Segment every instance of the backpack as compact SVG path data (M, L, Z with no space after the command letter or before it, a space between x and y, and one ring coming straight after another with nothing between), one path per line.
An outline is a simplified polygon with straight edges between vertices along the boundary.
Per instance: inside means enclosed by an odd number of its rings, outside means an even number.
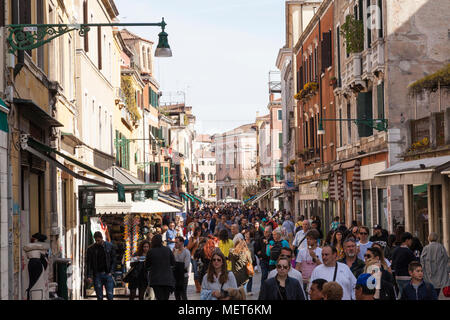
M280 241L276 242L275 241L271 249L270 250L270 260L272 260L276 261L280 255L281 253L282 246L282 242Z

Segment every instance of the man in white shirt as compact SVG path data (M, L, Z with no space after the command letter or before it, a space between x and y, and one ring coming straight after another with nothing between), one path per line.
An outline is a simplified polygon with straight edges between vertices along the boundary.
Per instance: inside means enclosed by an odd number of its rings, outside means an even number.
M299 251L302 249L307 248L306 234L309 230L310 228L310 224L309 220L305 219L302 224L302 230L298 231L295 236L294 240L292 244L293 248L294 251L297 246Z
M364 255L365 255L368 248L372 247L372 242L368 240L369 232L369 228L364 226L360 226L358 231L359 239L360 239L357 243L357 247L359 248L358 257L360 259L364 261Z
M316 279L324 279L328 281L328 282L335 281L341 285L343 289L343 295L342 300L355 300L355 295L354 288L357 280L347 265L339 262L337 262L337 249L331 246L326 246L322 248L322 257L323 263L315 268L312 273L310 280L310 287L312 282Z
M297 270L296 269L291 267L288 273L288 277L294 278L294 279L298 280L303 290L304 285L303 284L303 280L302 273ZM285 257L289 259L290 260L292 260L293 254L292 248L284 247L281 250L281 252L279 257ZM269 272L267 279L273 278L273 277L277 276L277 269L275 269ZM305 297L306 297L304 290L303 292Z

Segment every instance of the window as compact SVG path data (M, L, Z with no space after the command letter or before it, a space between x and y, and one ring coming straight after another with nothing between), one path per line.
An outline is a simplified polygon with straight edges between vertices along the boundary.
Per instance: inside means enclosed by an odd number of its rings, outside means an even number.
M98 51L98 56L97 54L98 60L98 69L101 70L102 70L102 33L101 28L99 25L97 28L97 33Z
M377 86L377 99L378 113L378 117L379 119L383 119L385 115L384 114L384 82L383 82Z
M414 120L411 121L411 128L412 142L414 143L420 141L426 137L428 138L430 137L429 118L430 117Z
M203 182L205 179L205 174L203 173L201 173L200 178Z
M340 54L340 45L341 47L340 40L340 28L341 27L337 26L336 36L337 46L337 72L338 76L337 79L338 81L337 86L340 87L341 85L341 68L340 64L341 59Z
M372 19L370 10L371 2L370 0L366 0L367 10L366 14L367 16L367 24L368 22L367 29L367 48L371 48L372 39Z
M340 141L340 142L339 146L342 147L343 145L343 137L342 122L342 110L340 107L339 112L339 120L340 118L339 123Z
M383 13L382 0L377 0L378 4L378 14L377 14L379 17L379 32L378 37L381 38L383 37Z
M328 31L330 32L322 33L322 44L321 42L322 48L322 72L324 72L326 68L330 67L332 64L332 30Z
M98 137L98 149L101 149L102 147L102 108L103 107L99 106L98 119L98 128L99 132Z
M234 198L237 199L238 199L238 190L235 186L234 191L235 194Z
M367 92L360 92L357 97L357 119L373 119L372 113L373 115L372 106L372 91ZM373 128L369 125L362 123L358 123L358 131L359 137L367 137L373 135Z
M282 120L282 110L278 110L278 120Z
M279 144L279 149L282 149L283 147L283 135L281 131L279 134L278 132Z
M88 0L84 0L83 5L83 23L85 24L89 23L88 18ZM89 50L89 32L87 32L84 37L84 48L85 52L88 52Z
M351 144L352 139L351 136L351 126L352 122L349 120L347 122L347 131L348 129L347 142L349 144ZM349 101L347 104L347 119L352 119L351 118L351 105Z

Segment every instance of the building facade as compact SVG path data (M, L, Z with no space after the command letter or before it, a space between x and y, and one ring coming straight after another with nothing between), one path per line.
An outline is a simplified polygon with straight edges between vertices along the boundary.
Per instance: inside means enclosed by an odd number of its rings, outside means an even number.
M250 197L246 189L256 185L256 151L257 147L256 132L256 125L252 123L237 128L224 133L214 135L217 172L216 180L217 190L217 200L234 199L242 201Z

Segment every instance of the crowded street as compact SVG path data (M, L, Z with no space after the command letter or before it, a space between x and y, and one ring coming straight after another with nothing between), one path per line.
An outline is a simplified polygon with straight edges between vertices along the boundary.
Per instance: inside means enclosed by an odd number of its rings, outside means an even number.
M0 241L0 301L88 301L93 304L109 301L142 302L166 310L170 319L218 318L240 315L280 316L279 310L298 302L317 308L312 301L349 301L369 312L360 301L366 300L395 306L412 301L450 301L450 0L71 0L0 0Z

